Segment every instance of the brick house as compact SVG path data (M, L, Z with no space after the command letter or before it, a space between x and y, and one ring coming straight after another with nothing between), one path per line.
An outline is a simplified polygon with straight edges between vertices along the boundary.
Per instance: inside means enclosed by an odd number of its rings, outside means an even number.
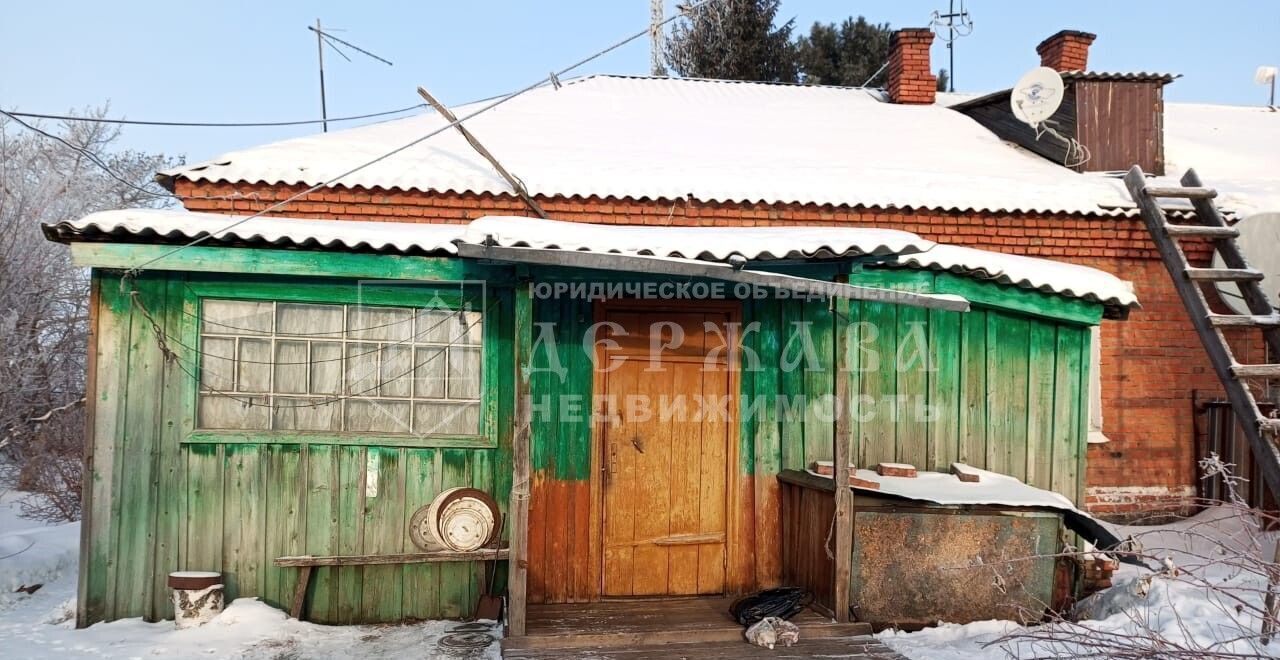
M1143 305L1127 322L1102 324L1087 480L1089 509L1102 513L1181 508L1195 492L1192 396L1215 397L1220 389L1158 257L1115 178L1078 173L1013 146L1021 139L973 111L972 98L954 95L936 100L929 58L931 32L912 28L895 33L887 91L599 76L535 92L468 124L504 164L520 177L551 218L618 225L727 226L836 225L903 229L940 242L1059 260L1100 268L1132 282ZM279 212L284 216L457 224L490 214L531 215L525 203L451 131L334 186L310 194ZM191 211L243 214L257 211L323 180L344 165L411 139L441 122L430 115L304 138L237 152L163 174L163 180ZM1174 79L1165 75L1068 73L1084 117L1088 85L1138 95L1114 112L1092 112L1094 151L1160 174L1167 159L1182 167L1198 164L1165 154L1163 86ZM1044 65L1066 72L1086 69L1092 34L1063 30L1038 47ZM1131 145L1120 144L1106 128L1137 121L1147 131ZM776 165L799 176L773 177L752 154L781 152ZM959 102L976 123L941 105ZM707 153L716 143L724 153ZM1208 250L1192 251L1202 261Z

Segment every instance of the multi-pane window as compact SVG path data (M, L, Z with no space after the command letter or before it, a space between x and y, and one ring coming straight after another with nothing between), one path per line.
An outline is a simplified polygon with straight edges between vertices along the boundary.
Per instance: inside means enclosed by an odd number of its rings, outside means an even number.
M199 347L202 354L198 408L198 428L212 429L296 431L422 435L477 435L480 431L482 315L477 311L341 304L207 299L203 300Z

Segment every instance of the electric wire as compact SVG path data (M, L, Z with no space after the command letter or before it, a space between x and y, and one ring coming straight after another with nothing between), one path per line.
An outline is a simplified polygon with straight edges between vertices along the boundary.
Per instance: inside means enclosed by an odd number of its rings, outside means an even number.
M105 172L109 176L123 185L140 193L159 198L177 198L173 195L166 192L157 192L143 188L125 179L113 170L96 155L90 151L63 138L24 121L15 113L8 111L0 110L0 114L5 115L25 128L46 138L54 140L82 155Z
M330 123L376 118L429 107L424 102L398 109L366 114L327 119L259 122L217 122L195 121L137 120L113 118L85 117L59 114L11 111L4 111L7 115L27 118L92 123L124 125L207 128L224 128L279 127L321 124L326 121Z
M191 247L195 246L245 223L279 209L318 190L328 187L355 173L388 159L462 123L542 86L551 80L567 74L596 59L636 40L649 35L653 29L680 18L682 14L676 14L656 26L650 26L570 65L516 91L488 103L472 112L411 141L286 198L248 216L239 219L215 231L205 233L193 240L163 253L129 270L127 274L135 275L147 267ZM716 0L701 0L689 7L686 13Z

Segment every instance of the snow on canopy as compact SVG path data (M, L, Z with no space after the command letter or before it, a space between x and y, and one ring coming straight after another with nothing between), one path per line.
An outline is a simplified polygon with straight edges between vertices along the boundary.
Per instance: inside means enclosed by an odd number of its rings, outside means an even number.
M850 88L598 75L528 92L465 122L467 126L534 195L743 202L820 204L964 211L1105 214L1132 205L1121 189L1011 147L968 117L943 107L887 104L873 91ZM170 170L164 176L200 181L316 185L448 124L438 114L430 113L351 129L308 136L227 153L207 161ZM339 180L337 186L443 192L508 193L511 188L455 130L447 130L403 152ZM463 118L486 104L481 102L453 108Z
M485 216L465 225L454 225L258 217L237 224L243 217L169 210L135 209L94 213L84 218L43 226L46 237L58 241L112 240L122 242L186 242L212 233L211 243L369 251L402 254L456 254L458 243L569 250L728 262L739 256L751 261L864 256L899 257L895 262L908 267L941 270L1111 305L1132 306L1138 303L1128 283L1104 271L1074 264L939 244L906 231L844 227L666 227L601 225L509 216Z

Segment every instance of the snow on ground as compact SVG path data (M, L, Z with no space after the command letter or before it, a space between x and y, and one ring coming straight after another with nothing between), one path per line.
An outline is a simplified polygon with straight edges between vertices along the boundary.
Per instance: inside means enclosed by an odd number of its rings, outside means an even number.
M1135 537L1146 554L1168 558L1175 567L1191 567L1192 572L1222 586L1218 594L1184 580L1151 575L1157 572L1125 564L1113 575L1113 587L1081 603L1090 618L1075 625L1074 631L1097 640L1111 635L1133 637L1154 631L1164 638L1197 648L1215 647L1218 651L1239 653L1243 657L1280 656L1280 642L1263 647L1236 638L1259 631L1259 619L1237 612L1235 598L1260 605L1267 581L1262 575L1233 568L1222 546L1248 552L1251 536L1237 514L1224 507L1209 509L1191 518L1163 526L1118 526L1113 529L1120 538ZM912 633L890 630L877 634L882 641L913 660L1003 659L1013 657L1071 657L1081 653L1081 648L1061 645L992 643L1006 634L1025 632L1042 632L1055 629L1048 626L1025 628L1009 621L981 621L964 625L946 624ZM1253 552L1270 559L1275 538L1274 534Z
M375 626L324 626L291 620L282 612L254 599L237 599L210 623L198 628L177 631L171 621L148 624L138 618L98 624L82 630L74 629L79 524L45 525L17 517L16 501L22 493L0 493L0 657L7 659L142 658L157 657L289 660L420 657L448 659L498 660L498 626L444 622ZM451 632L491 634L494 642L476 649L449 646ZM16 591L20 586L43 585L30 594Z

